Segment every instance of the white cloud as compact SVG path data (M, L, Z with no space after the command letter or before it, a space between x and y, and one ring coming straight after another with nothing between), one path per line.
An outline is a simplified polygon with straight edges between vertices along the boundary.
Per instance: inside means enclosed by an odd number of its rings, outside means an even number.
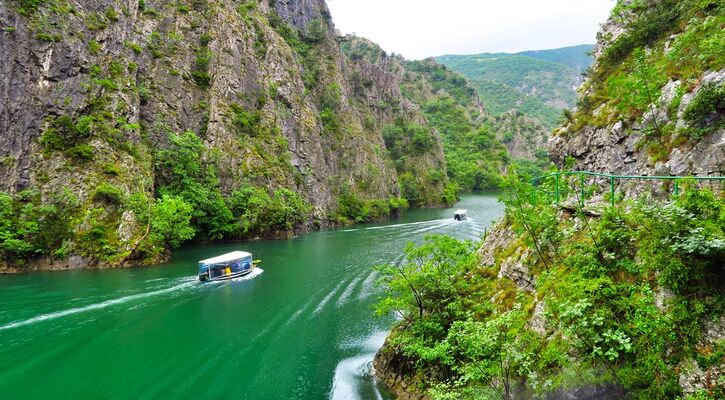
M547 49L594 42L599 25L605 21L614 4L615 0L505 0L501 1L483 0L327 0L335 25L343 34L355 33L379 44L387 51L403 54L406 58L415 59L446 54L465 54L485 52L515 52L527 50Z

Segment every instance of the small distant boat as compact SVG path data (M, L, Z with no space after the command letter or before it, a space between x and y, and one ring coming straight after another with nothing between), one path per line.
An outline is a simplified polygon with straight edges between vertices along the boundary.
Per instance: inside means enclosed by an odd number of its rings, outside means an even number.
M467 219L467 210L459 209L455 211L454 216L454 220L458 221L462 221Z
M204 260L199 261L199 280L203 282L206 281L215 281L231 279L247 275L253 271L255 267L251 253L239 251L229 253Z

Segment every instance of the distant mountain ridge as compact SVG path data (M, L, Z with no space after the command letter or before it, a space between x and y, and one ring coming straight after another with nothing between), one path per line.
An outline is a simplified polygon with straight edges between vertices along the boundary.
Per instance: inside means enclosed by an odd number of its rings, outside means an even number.
M590 54L594 45L577 45L558 49L527 51L516 53L485 53L470 55L447 55L435 57L436 61L465 76L472 82L487 110L495 116L516 109L529 117L539 120L545 128L551 129L560 121L561 109L574 107L576 99L576 88L582 81L581 75L592 64L593 60Z
M585 45L572 46L555 49L526 51L520 52L516 54L564 65L583 73L593 62L593 58L589 53L593 52L594 45L584 44Z

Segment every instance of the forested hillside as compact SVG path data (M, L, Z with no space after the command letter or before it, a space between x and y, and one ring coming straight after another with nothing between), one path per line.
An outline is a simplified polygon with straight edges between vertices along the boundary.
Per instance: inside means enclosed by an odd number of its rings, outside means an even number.
M451 201L443 197L448 181L442 141L415 105L400 94L402 77L370 63L342 56L325 1L141 1L93 0L74 2L59 0L13 0L0 3L0 190L0 268L7 270L116 266L150 263L166 257L168 249L189 241L291 236L294 232L331 224L371 220L392 214L407 206L429 206Z
M402 396L426 395L436 399L502 399L533 398L576 399L670 399L711 400L725 398L725 200L722 181L694 180L725 175L725 34L725 5L712 0L620 0L600 32L594 52L597 59L579 93L576 109L550 138L550 151L561 170L574 169L617 175L646 175L649 179L629 180L575 173L541 179L535 184L514 173L505 179L506 216L480 243L462 242L446 237L431 236L425 244L408 247L406 262L381 267L388 293L379 301L379 313L395 312L402 318L375 359L376 372ZM675 181L651 177L677 175Z
M522 165L533 175L539 174L549 163L544 149L546 135L536 119L514 110L494 116L484 108L473 85L465 77L430 59L415 61L406 60L399 56L389 58L379 46L363 38L349 35L341 39L341 47L350 59L363 61L380 66L390 72L402 76L400 88L403 96L418 106L429 123L440 133L444 143L445 154L451 186L447 192L449 196L455 192L498 188L501 182L501 175L513 161ZM385 132L387 142L393 140L396 131L391 129Z
M575 87L582 81L580 76L591 64L592 60L588 53L593 48L589 44L559 49L523 52L514 54L500 53L486 53L474 55L449 55L437 57L437 61L468 78L477 90L486 109L494 116L514 109L531 118L536 118L545 128L550 129L560 122L561 109L573 107L576 99Z

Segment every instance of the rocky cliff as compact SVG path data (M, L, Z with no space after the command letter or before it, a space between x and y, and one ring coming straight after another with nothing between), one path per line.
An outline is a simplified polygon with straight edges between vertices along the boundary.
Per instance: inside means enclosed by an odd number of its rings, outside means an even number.
M18 246L4 245L3 264L12 269L27 259L40 260L43 267L104 266L149 262L162 257L170 242L154 234L162 228L154 208L164 195L180 197L192 206L191 222L197 239L236 238L309 228L355 217L344 206L351 202L363 208L375 200L380 216L390 209L388 200L400 197L399 174L407 173L406 188L418 194L409 200L419 206L439 204L446 181L446 167L438 134L429 127L419 111L399 94L400 74L376 64L348 58L341 51L324 0L227 1L13 0L0 3L0 161L0 189L6 193L6 212L18 219L13 228L42 218L44 207L52 206L68 228L41 244L37 238L45 228L12 238ZM282 207L304 209L304 217L292 222L282 217L262 227L250 212L243 191L280 200ZM409 124L415 123L418 140L424 142L400 167L382 137L383 128L404 124L399 140L406 143L413 140ZM442 177L432 181L418 171L441 171ZM231 198L243 199L236 209Z
M582 192L592 196L581 204L575 192L561 188L561 202L553 201L554 182L540 182L539 189L511 178L505 218L485 236L474 263L454 251L446 252L446 267L466 277L460 281L427 286L418 277L430 278L422 262L419 275L403 266L397 270L410 273L407 279L420 285L411 291L395 291L385 300L404 310L408 299L412 305L374 360L377 373L405 398L477 398L658 399L666 398L715 399L724 396L725 324L723 304L725 248L722 185L685 183L675 197L671 186L661 183L617 182L618 202L614 208L595 193L608 190L608 183L590 179ZM601 32L594 52L598 59L581 89L577 108L549 139L549 152L559 167L627 175L725 175L725 90L723 49L725 45L725 8L717 1L644 0L619 2ZM640 194L655 188L656 198Z
M562 168L569 156L573 162L570 168L623 175L725 175L725 107L723 101L723 88L725 84L725 62L722 57L724 21L720 6L713 2L686 10L671 1L622 2L602 28L594 54L598 57L590 78L581 88L578 106L569 123L554 132L548 146L553 160Z

